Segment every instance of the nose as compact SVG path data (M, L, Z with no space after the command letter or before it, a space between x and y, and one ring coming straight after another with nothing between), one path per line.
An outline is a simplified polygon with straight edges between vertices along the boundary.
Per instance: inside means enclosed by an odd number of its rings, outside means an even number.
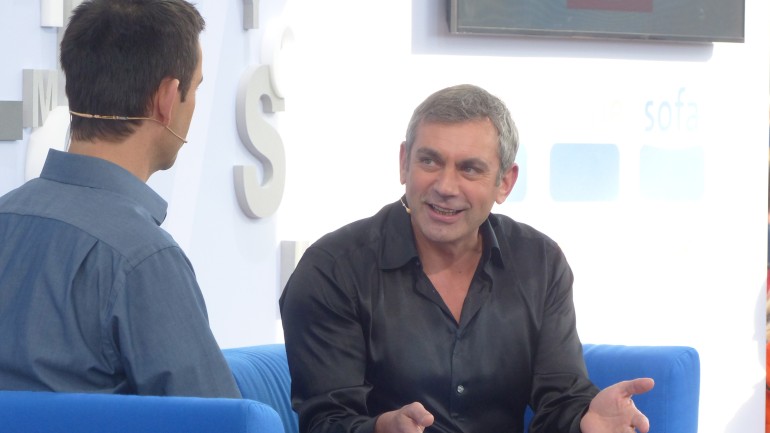
M457 195L459 191L460 174L454 167L447 167L439 172L433 186L435 191L442 197L448 197Z

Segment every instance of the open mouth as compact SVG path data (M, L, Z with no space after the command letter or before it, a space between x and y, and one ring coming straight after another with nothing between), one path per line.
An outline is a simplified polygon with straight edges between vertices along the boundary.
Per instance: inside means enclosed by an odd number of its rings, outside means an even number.
M461 211L450 209L444 208L431 204L430 205L430 206L434 211L440 215L447 216L452 216L457 214Z

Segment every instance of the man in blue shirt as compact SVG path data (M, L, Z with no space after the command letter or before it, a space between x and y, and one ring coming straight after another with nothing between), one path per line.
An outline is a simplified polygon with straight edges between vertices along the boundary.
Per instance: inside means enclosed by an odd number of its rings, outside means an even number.
M61 60L71 112L71 142L67 152L50 151L41 176L0 198L0 342L0 389L224 397L240 397L237 386L209 327L205 304L189 260L171 236L159 227L166 215L167 203L144 183L156 171L171 168L187 133L195 105L195 92L202 79L202 55L198 37L206 24L196 9L184 0L96 0L83 2L74 12L61 43Z

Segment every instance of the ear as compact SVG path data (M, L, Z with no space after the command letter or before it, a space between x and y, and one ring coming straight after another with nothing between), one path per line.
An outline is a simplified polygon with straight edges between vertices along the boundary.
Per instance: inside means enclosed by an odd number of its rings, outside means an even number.
M155 104L153 112L155 118L165 126L169 125L174 104L180 100L180 97L178 92L179 84L179 80L175 78L165 77L161 82L155 94L154 103Z
M408 165L408 156L406 153L406 143L402 142L400 149L399 159L400 171L400 182L403 186L406 182L406 177Z
M518 165L515 162L504 174L498 187L496 202L498 204L502 204L506 199L511 192L513 187L515 184L518 177L519 169Z

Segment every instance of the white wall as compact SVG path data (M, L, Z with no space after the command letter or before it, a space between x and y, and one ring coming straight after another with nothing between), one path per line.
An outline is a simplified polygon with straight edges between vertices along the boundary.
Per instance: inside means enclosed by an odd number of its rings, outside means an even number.
M446 34L442 2L260 0L260 30L242 31L242 1L197 1L209 25L203 36L204 76L189 141L172 170L155 175L150 182L171 204L165 225L191 257L206 298L213 329L223 347L267 343L277 340L278 249L280 240L313 240L340 225L369 215L401 194L396 156L412 109L434 89L461 82L477 83L507 100L522 135L522 181L511 200L495 209L547 232L564 247L576 276L575 293L581 337L585 342L693 346L700 352L702 367L700 432L762 432L763 415L765 266L766 256L765 188L767 183L769 14L766 1L746 0L746 43L700 45L495 37L453 37ZM257 163L240 143L234 119L238 79L248 66L260 63L261 43L269 26L279 21L289 22L296 36L294 80L286 99L286 111L267 116L282 136L287 154L287 178L283 203L275 215L258 221L245 218L237 206L232 185L232 165ZM56 68L55 30L39 28L38 1L0 0L0 100L20 100L22 68ZM551 189L563 187L562 171L550 168L559 144L607 144L617 153L617 193L607 201L555 201ZM23 141L0 143L0 194L23 183L27 130ZM643 155L653 150L690 152L686 164L669 172L664 166L651 166ZM605 157L581 157L576 176L589 178L608 162ZM665 188L650 196L648 183L657 178ZM663 200L661 191L681 191L679 198Z

